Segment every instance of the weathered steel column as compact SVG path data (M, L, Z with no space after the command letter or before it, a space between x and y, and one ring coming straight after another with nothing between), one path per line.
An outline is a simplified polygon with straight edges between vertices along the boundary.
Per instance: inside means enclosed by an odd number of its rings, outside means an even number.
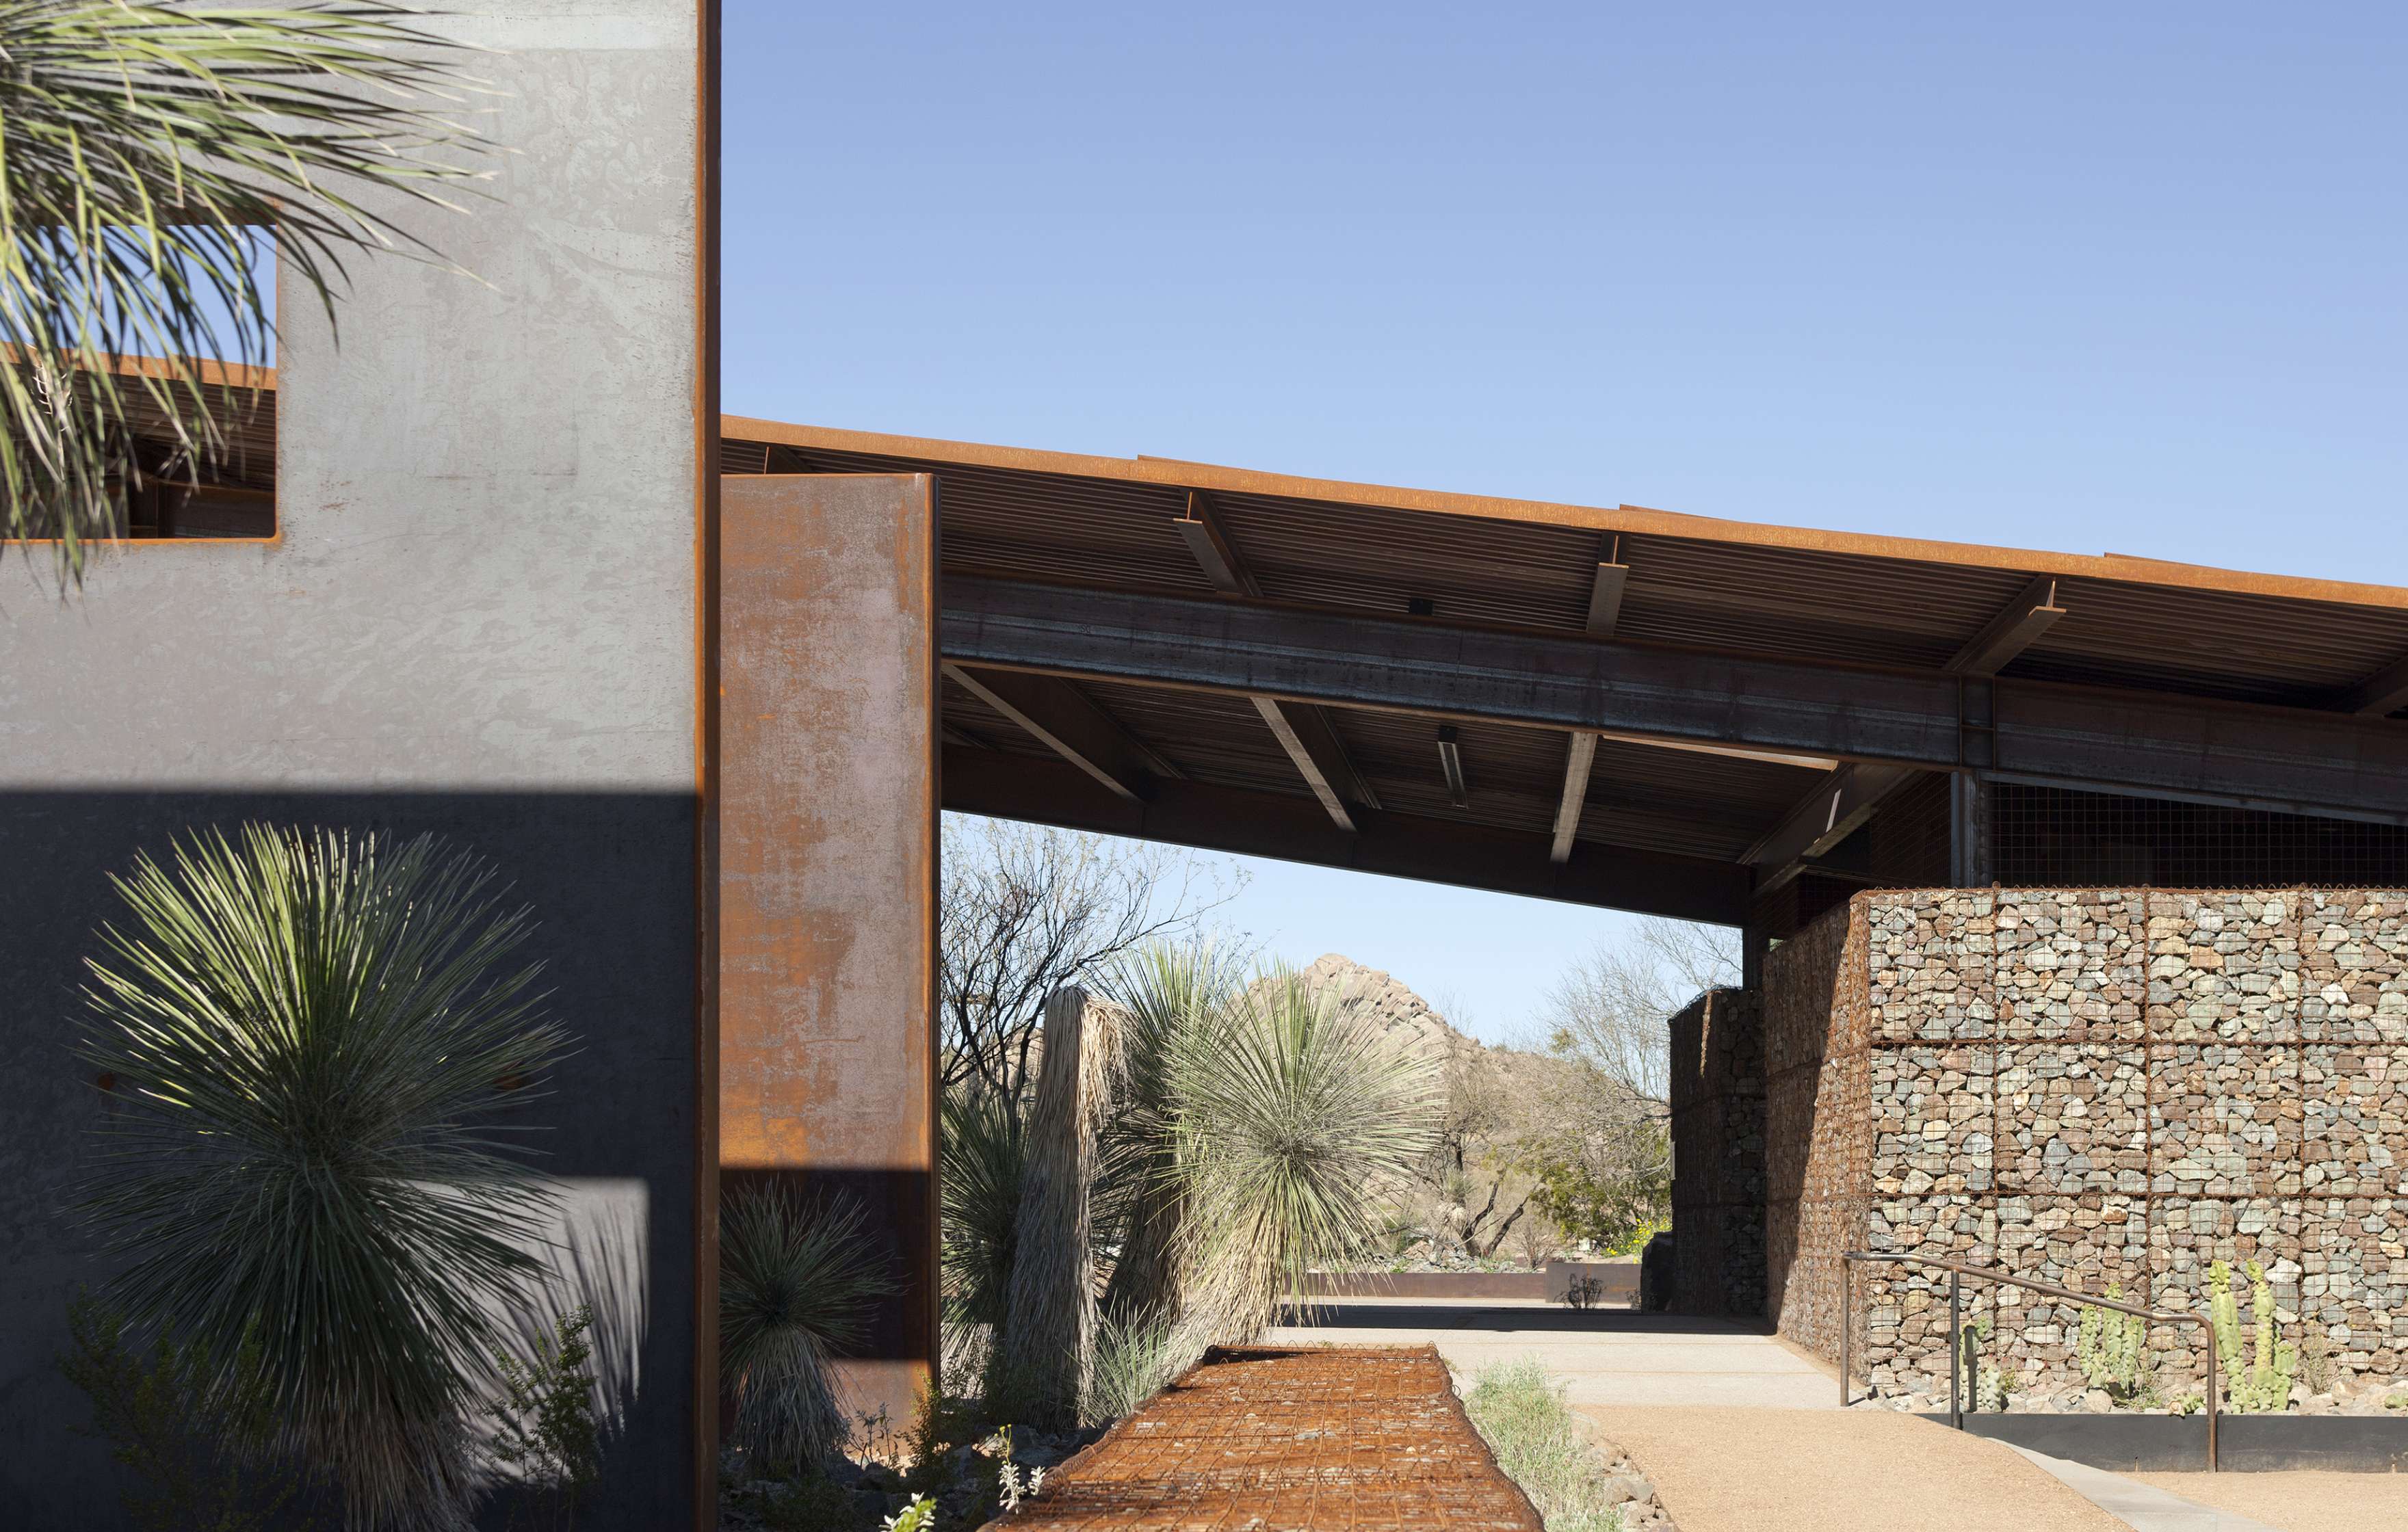
M1962 888L1990 886L1994 880L1991 826L1991 791L1988 781L1971 771L1958 771L1950 777L1951 886Z
M812 1196L861 1198L901 1288L878 1314L866 1354L844 1367L852 1403L908 1424L915 1393L938 1356L935 993L939 838L936 492L928 476L729 476L723 480L720 755L720 1124L723 1198L759 1180L784 1180Z

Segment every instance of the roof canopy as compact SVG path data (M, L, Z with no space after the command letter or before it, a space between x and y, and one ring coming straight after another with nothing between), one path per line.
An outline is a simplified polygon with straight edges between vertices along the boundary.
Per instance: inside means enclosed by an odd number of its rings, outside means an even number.
M1703 919L1741 921L1750 902L1824 858L1889 802L1964 775L2408 823L2408 728L2383 717L2408 702L2408 590L2232 572L2117 555L2088 557L1723 522L1635 508L1584 508L1308 480L1157 458L1103 459L726 418L727 472L913 472L939 478L942 509L945 802L1006 816Z

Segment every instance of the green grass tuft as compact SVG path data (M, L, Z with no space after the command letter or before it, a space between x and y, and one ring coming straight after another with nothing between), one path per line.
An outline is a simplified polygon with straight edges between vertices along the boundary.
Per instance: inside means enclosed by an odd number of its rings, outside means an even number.
M1465 1402L1470 1419L1495 1454L1500 1468L1523 1488L1543 1518L1547 1532L1622 1532L1621 1513L1606 1500L1607 1466L1568 1408L1563 1388L1535 1357L1482 1367Z

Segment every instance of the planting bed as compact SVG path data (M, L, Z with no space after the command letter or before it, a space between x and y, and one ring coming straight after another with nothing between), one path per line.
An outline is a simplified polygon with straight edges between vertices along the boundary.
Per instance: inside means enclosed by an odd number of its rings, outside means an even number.
M1441 1526L1462 1532L1541 1532L1541 1521L1521 1491L1501 1471L1465 1415L1435 1347L1293 1349L1268 1347L1217 1349L1140 1411L1047 1476L1041 1494L990 1525L993 1528L1132 1532L1210 1526L1370 1532Z

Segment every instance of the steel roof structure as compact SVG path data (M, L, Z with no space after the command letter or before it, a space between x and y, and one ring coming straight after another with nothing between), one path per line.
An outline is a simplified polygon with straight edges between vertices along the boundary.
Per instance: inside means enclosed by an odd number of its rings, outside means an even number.
M2114 554L2090 557L1716 521L1632 507L1585 508L1295 478L1158 458L1098 458L724 418L724 472L931 474L940 489L945 805L1009 817L1731 923L1916 785L2012 780L2393 823L2408 823L2408 727L2385 716L2408 704L2408 589L2216 570Z

